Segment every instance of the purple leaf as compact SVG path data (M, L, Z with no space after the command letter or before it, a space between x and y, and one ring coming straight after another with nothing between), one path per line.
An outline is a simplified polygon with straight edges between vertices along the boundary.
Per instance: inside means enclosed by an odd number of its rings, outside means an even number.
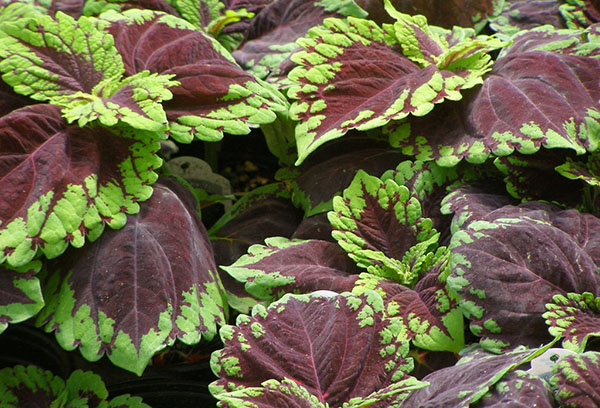
M187 189L166 179L156 186L152 198L142 206L141 214L131 217L123 229L106 233L95 242L60 259L60 263L50 265L54 272L47 282L45 293L48 298L47 307L40 313L39 322L45 324L48 331L55 330L58 341L65 349L73 349L79 346L82 353L89 360L97 360L105 351L114 364L140 374L154 353L172 343L177 338L188 344L198 343L202 337L210 339L216 334L216 325L225 322L224 293L219 281L211 247L203 225L196 215L194 200Z
M261 78L265 77L279 65L290 53L298 48L294 41L306 34L309 28L321 24L324 18L331 17L342 17L346 15L352 15L356 17L364 17L365 13L351 1L329 0L275 0L266 6L250 23L243 40L236 51L231 54L240 65Z
M491 29L508 36L517 33L518 31L530 29L540 26L549 24L557 28L565 28L564 22L560 16L559 11L559 2L555 0L532 1L530 0L505 0L503 9L500 14L489 19Z
M546 304L547 312L543 314L549 329L550 334L563 339L562 344L564 348L578 352L584 352L587 341L592 337L600 337L600 298L595 297L591 292L585 292L581 294L575 293L562 294L554 296L551 303Z
M513 45L502 50L491 71L486 77L482 87L469 91L461 101L444 103L425 118L413 118L405 122L392 124L387 127L392 145L401 147L404 154L415 154L418 159L435 161L442 166L453 166L462 159L475 163L481 163L491 156L507 156L515 151L525 154L535 153L541 148L568 148L579 154L596 149L600 138L597 128L600 124L600 86L596 80L600 65L600 60L589 57L589 51L598 47L583 40L579 31L556 31L546 27L519 33L513 40Z
M538 354L538 350L528 350L520 348L500 355L494 355L479 351L472 355L463 358L454 366L440 369L424 377L423 381L430 382L429 386L413 392L405 401L401 408L447 407L466 408L473 405L483 397L497 383L509 372L520 365L529 361Z
M600 220L588 214L582 214L573 209L562 211L550 205L539 203L530 203L519 207L507 206L494 210L453 235L451 243L451 273L447 281L451 289L461 295L460 305L466 317L471 320L471 332L483 337L480 343L490 350L498 351L515 344L537 345L550 340L541 316L545 310L545 304L551 302L554 295L570 292L582 293L587 290L597 295L600 291L600 277L597 272Z
M550 379L550 384L554 390L555 396L561 407L594 408L600 406L600 353L594 352L589 352L578 355L562 357L555 365L554 368L555 373Z
M42 264L38 261L33 261L19 268L11 268L6 264L0 265L0 333L6 329L9 323L16 323L24 321L33 316L43 307L44 301L39 280L35 275L39 270Z
M337 292L351 291L358 276L358 271L356 266L338 245L330 242L316 240L300 241L293 241L280 237L267 238L264 245L254 245L249 248L248 254L243 256L230 266L220 266L238 281L245 283L246 291L258 299L271 302L280 297L282 293L308 293L318 290L329 290Z
M473 406L476 408L502 408L506 407L517 408L528 408L532 407L543 408L552 408L557 406L551 393L547 388L546 383L538 377L531 375L524 371L518 370L509 373L499 382L480 400Z
M406 373L412 369L412 361L404 359L408 349L408 342L399 339L396 327L383 317L383 300L372 290L359 297L348 293L328 298L315 295L287 295L267 309L259 305L255 307L251 317L243 315L238 317L237 326L226 326L220 330L225 349L212 353L211 364L214 372L221 378L210 385L211 392L219 399L227 398L227 392L261 385L268 380L284 381L288 379L302 386L322 404L326 403L335 407L353 398L364 397L397 381L410 380Z
M180 85L172 88L173 100L163 104L170 124L170 135L179 142L190 142L195 138L210 141L220 140L224 131L233 134L247 134L250 130L247 124L266 124L276 119L271 109L284 109L276 100L279 96L260 85L252 75L244 72L215 40L181 19L147 10L130 10L121 14L105 13L102 18L110 20L111 24L108 30L115 37L115 45L123 58L126 75L132 75L143 70L163 74L173 74Z
M162 163L154 153L160 148L155 133L126 130L118 134L103 128L82 128L67 125L60 115L58 107L51 105L35 105L16 110L0 119L0 189L3 193L0 199L0 260L15 266L23 265L32 260L39 248L49 258L59 256L70 244L81 248L87 234L93 239L102 233L105 223L114 228L121 228L126 222L125 213L132 214L139 211L138 201L146 200L152 193L151 186L158 176L152 171Z
M14 92L10 86L4 82L5 81L0 80L0 116L4 116L14 110L25 106L34 103L34 101L28 98L18 94Z
M585 28L596 23L600 22L600 8L597 0L566 0L565 3L560 5L559 9L561 14L565 20L568 27L574 29Z

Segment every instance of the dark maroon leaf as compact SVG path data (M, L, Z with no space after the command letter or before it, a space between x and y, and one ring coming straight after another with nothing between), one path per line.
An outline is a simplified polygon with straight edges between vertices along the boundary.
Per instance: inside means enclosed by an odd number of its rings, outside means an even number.
M424 377L423 381L430 382L429 386L415 391L408 397L401 408L428 408L441 407L466 408L473 405L483 397L497 383L510 371L532 359L539 352L535 350L528 350L521 348L499 355L495 355L479 351L462 359L454 366L438 370Z
M574 29L581 28L585 28L596 23L600 22L600 3L596 0L567 0L562 4L560 6L560 13L566 21L567 26Z
M165 180L155 187L153 196L142 208L140 214L131 217L123 229L106 233L97 241L67 255L47 267L51 273L44 292L48 300L47 307L40 314L39 322L46 325L48 331L54 330L61 345L67 349L79 348L86 359L97 360L105 351L114 364L140 374L154 353L172 343L177 338L188 344L198 343L202 337L210 339L216 334L217 325L225 322L224 294L219 281L210 243L205 230L195 211L194 199L187 189L169 180ZM63 278L62 283L58 279L59 273Z
M353 397L366 397L371 393L397 382L410 380L406 373L412 369L412 361L404 360L408 349L408 343L400 338L397 327L392 326L390 321L383 317L383 300L374 292L370 291L359 297L348 293L328 298L316 295L287 295L267 309L259 305L254 308L252 317L243 315L238 318L237 326L225 326L220 333L226 347L211 356L211 366L220 379L210 385L211 392L219 399L226 399L228 391L251 387L259 387L264 381L289 379L301 385L321 402L336 408Z
M499 382L479 401L473 406L476 408L503 408L507 407L516 408L529 408L533 407L542 408L552 408L557 406L551 393L543 380L524 371L517 370L509 373Z
M494 30L503 34L510 35L522 30L529 29L548 24L558 28L566 28L565 24L559 13L559 1L555 0L532 1L530 0L505 0L502 12L497 16L490 19L490 27Z
M35 275L39 271L41 264L39 261L33 261L19 268L11 268L5 264L0 265L0 334L6 329L9 323L16 323L24 321L33 316L43 307L44 303L39 279Z
M316 215L304 218L299 225L292 236L293 239L315 239L332 242L336 242L334 238L331 236L332 228L328 220L326 213L321 213Z
M252 20L238 49L231 54L239 64L259 77L264 78L298 47L295 43L297 39L305 35L309 28L321 24L326 17L342 17L346 15L352 15L359 17L365 15L359 13L360 9L354 5L353 13L349 12L352 1L334 0L275 0L269 4Z
M597 74L600 70L600 60L591 57L590 51L598 48L582 39L579 31L557 32L546 26L533 31L519 33L513 40L514 44L502 51L481 87L465 92L463 100L441 104L425 117L414 117L405 122L393 124L387 127L393 145L402 147L404 153L415 154L417 158L425 160L435 159L441 166L453 166L463 158L470 162L480 163L490 156L506 156L516 151L525 154L535 153L541 148L568 148L579 154L595 150L598 143L597 128L600 123L600 86L597 81Z
M460 305L466 317L471 320L471 332L483 338L480 343L490 350L500 351L510 345L523 344L534 346L550 340L542 316L545 311L545 304L551 302L554 295L570 292L581 293L588 291L598 295L600 291L600 278L597 261L599 240L600 220L588 214L583 214L573 209L562 211L556 207L544 203L531 202L517 207L505 206L491 212L454 234L451 243L451 263L452 271L448 281L449 287L461 295Z
M561 407L594 408L600 406L600 353L594 352L588 352L583 354L572 356L566 356L560 359L555 366L555 374L550 378L550 383L554 390L555 396Z
M23 107L30 104L34 103L34 101L22 95L15 93L12 88L7 84L4 81L0 80L0 117L5 115L16 109Z

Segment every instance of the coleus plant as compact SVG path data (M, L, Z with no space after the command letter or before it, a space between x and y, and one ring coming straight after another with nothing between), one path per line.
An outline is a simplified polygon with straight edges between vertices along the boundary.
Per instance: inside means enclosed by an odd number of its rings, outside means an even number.
M78 2L2 2L0 12L0 275L0 328L29 319L55 334L60 345L94 362L105 354L116 365L141 375L154 353L178 341L191 345L215 337L219 326L224 349L213 353L212 366L218 378L210 388L221 406L386 406L495 406L508 398L544 405L592 406L585 396L596 371L595 338L600 334L598 156L600 132L600 32L597 3L585 1L501 1L449 2L441 8L431 2L296 0L208 1L204 0L108 1L89 0ZM203 146L250 132L260 135L280 166L274 182L245 194L218 220L200 219L192 188L172 178L158 151L165 141ZM575 354L551 363L553 374L540 376L527 368L553 341ZM444 355L443 364L422 370L428 355ZM27 368L25 376L51 378Z

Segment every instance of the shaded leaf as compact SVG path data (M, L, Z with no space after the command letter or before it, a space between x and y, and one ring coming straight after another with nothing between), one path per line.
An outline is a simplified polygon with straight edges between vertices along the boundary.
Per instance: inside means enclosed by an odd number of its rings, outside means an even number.
M66 250L69 244L80 248L84 243L86 234L93 240L101 234L106 223L113 228L120 228L125 224L127 215L139 212L139 202L148 199L152 193L151 185L158 176L152 171L162 163L155 153L160 147L155 133L125 130L114 133L118 129L82 128L67 125L60 115L58 107L51 105L36 105L16 110L0 119L0 150L3 154L0 160L0 189L3 193L0 199L0 262L6 261L15 267L29 263L39 249L49 258L56 257Z
M14 92L10 86L4 81L0 80L0 116L4 116L14 110L25 106L33 103L34 101L28 98L18 94Z
M0 265L0 333L4 331L9 324L22 322L35 315L44 306L44 301L39 280L35 275L39 270L42 264L38 261L33 261L28 264L17 268L12 268L6 264Z
M350 15L356 17L365 17L366 13L357 6L353 0L275 0L266 6L251 22L240 45L232 54L238 63L245 69L253 73L260 78L264 78L294 51L298 48L295 41L306 34L309 28L321 24L324 18L331 17L341 17Z
M420 204L416 198L410 196L408 188L398 185L391 179L384 181L359 170L349 187L344 190L343 197L335 196L333 203L334 210L327 214L333 229L332 235L339 244L358 265L372 274L390 279L407 286L412 286L426 268L427 262L423 262L425 257L432 256L436 248L439 235L432 227L432 221L422 216Z
M54 18L45 15L3 24L2 29L5 35L0 38L0 71L4 72L3 79L19 93L41 101L47 101L62 107L64 117L70 122L77 121L80 127L94 120L111 127L121 121L135 128L153 131L166 130L166 117L160 102L170 99L172 95L168 88L178 84L170 80L173 75L160 75L141 72L129 78L122 79L124 67L111 35L106 30L108 22L84 17L77 20L59 11Z
M245 73L233 60L227 51L213 39L182 19L149 10L129 10L123 13L104 13L102 18L111 22L107 30L115 37L115 45L122 56L126 75L133 75L144 70L165 75L173 75L180 85L169 89L173 94L173 99L163 104L170 126L169 134L177 141L189 143L195 138L208 141L221 140L224 131L231 134L246 134L250 132L248 124L266 124L276 119L272 109L280 110L286 107L277 92L263 86L250 74Z
M600 405L600 353L594 352L588 352L583 354L574 356L566 356L560 359L554 367L555 374L550 378L550 383L554 390L555 397L561 406L567 407L590 408L596 407Z
M226 305L209 241L202 223L196 216L194 200L184 188L172 182L163 181L155 187L154 195L142 208L140 214L132 217L123 229L106 233L97 241L48 266L52 273L47 281L44 293L47 298L47 307L40 313L38 324L45 324L47 331L55 330L57 339L63 348L70 350L78 347L85 358L92 361L99 359L105 352L114 364L141 375L153 354L178 339L187 344L196 344L203 338L210 340L216 333L217 325L225 322Z
M547 27L521 32L514 38L511 46L502 50L491 72L486 76L482 87L468 91L462 101L443 103L425 118L412 118L407 121L392 124L387 127L391 144L402 148L403 153L412 154L422 160L435 160L441 166L452 166L464 159L473 163L481 163L491 156L506 156L516 151L525 154L536 153L541 147L570 149L579 154L597 149L600 133L600 87L595 79L600 68L600 59L588 57L598 47L581 36L579 31L557 30Z
M451 273L447 281L451 289L461 295L460 306L470 323L471 331L482 338L480 343L490 350L499 351L510 345L522 344L537 345L550 340L541 315L545 310L545 304L551 302L554 295L570 292L581 293L585 291L600 293L600 277L597 273L598 251L600 220L588 214L582 214L573 209L562 211L550 205L539 203L531 203L527 205L502 207L473 222L453 235L451 243Z
M283 293L308 293L318 290L330 290L336 292L350 291L358 278L356 266L339 246L330 242L315 240L291 240L281 237L266 238L265 245L254 245L249 248L248 254L241 257L232 265L220 267L237 280L244 283L246 291L258 299L270 302L278 299Z
M408 343L399 339L396 329L383 315L383 301L375 292L368 292L359 297L348 293L332 297L324 297L317 295L287 295L267 308L258 305L253 310L252 317L242 315L238 317L237 326L226 326L220 330L225 349L212 353L211 364L213 371L221 378L208 386L212 394L219 399L226 398L229 392L250 387L256 387L271 379L281 382L286 378L301 385L320 401L336 407L353 398L364 397L395 382L406 381L408 387L414 387L414 380L406 375L412 368L412 361L404 358L408 350Z
M542 315L546 320L546 324L550 326L548 330L551 335L562 338L562 344L564 348L582 353L585 350L587 341L592 337L600 337L600 298L595 297L591 292L585 292L581 294L577 293L568 293L565 295L560 294L554 296L551 303L546 304L547 311Z
M556 166L556 171L563 176L572 180L582 180L591 186L595 187L600 186L600 157L596 152L583 157L587 160L575 160L569 157L567 157L565 162Z

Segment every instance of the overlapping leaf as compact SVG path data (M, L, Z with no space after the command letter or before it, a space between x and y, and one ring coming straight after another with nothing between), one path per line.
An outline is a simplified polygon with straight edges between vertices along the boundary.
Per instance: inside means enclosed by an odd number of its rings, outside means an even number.
M4 35L0 36L0 71L4 73L3 79L19 93L41 101L47 101L62 107L64 117L70 122L77 121L80 126L96 120L107 126L112 126L121 121L135 128L153 131L166 130L166 117L161 102L170 99L172 95L168 88L178 84L170 79L174 75L158 75L143 71L123 79L124 67L111 35L106 30L108 22L85 17L76 20L60 11L54 19L46 15L30 18L24 18L12 23L4 23L1 28Z
M520 365L532 360L541 350L529 350L522 347L498 356L480 351L461 359L455 366L438 370L424 377L423 381L430 382L429 386L413 392L404 402L403 408L432 407L440 407L444 406L460 408L473 406L497 383L508 373Z
M250 130L247 124L266 124L276 119L273 110L285 109L285 105L278 93L262 85L250 74L246 73L235 63L230 55L213 39L182 19L149 10L129 10L123 13L106 13L101 17L110 22L108 30L115 38L115 45L123 58L125 73L130 76L145 70L164 75L172 75L181 85L170 88L174 99L163 104L170 127L169 134L177 141L190 142L195 138L210 141L220 140L224 132L235 134L247 134Z
M210 340L216 333L217 325L225 322L226 305L209 241L203 226L196 215L193 200L181 186L165 181L156 186L153 196L143 207L141 213L131 218L123 229L106 233L97 241L48 266L52 271L43 290L48 304L40 313L38 323L45 324L48 331L56 330L56 336L62 347L69 350L79 347L83 356L92 361L97 360L106 352L114 364L141 375L153 354L178 338L187 344L198 343L202 337Z
M243 315L238 317L237 326L226 326L220 330L225 349L212 353L211 364L214 372L221 378L209 386L211 391L220 401L241 394L234 391L250 387L270 387L278 383L304 392L302 407L310 400L306 394L306 390L325 406L338 407L354 398L363 398L376 391L397 383L396 393L411 389L418 385L415 380L406 374L412 369L412 361L405 359L409 343L398 338L398 328L383 316L383 300L372 290L359 297L348 293L332 297L324 297L316 295L288 295L266 308L256 305L251 317ZM290 380L303 387L292 386Z
M298 47L295 42L299 38L305 35L309 28L321 24L324 18L331 17L341 17L350 15L356 17L365 17L366 13L357 6L353 0L276 0L267 5L251 22L239 47L232 54L238 63L247 70L254 73L257 77L264 78L271 72Z
M559 8L561 14L565 20L568 27L574 29L585 28L596 23L600 22L600 10L598 7L598 2L593 0L566 0Z
M563 357L555 366L555 374L550 378L550 383L554 390L555 396L561 406L570 407L592 408L600 405L600 353L594 352L588 352L580 355Z
M432 30L416 32L411 25L411 17L398 13L403 19L394 26L386 25L382 28L371 21L350 17L346 20L326 18L321 26L310 29L307 36L297 41L305 49L290 56L298 66L289 73L289 80L296 84L289 89L289 96L297 100L290 109L292 117L301 121L295 131L299 154L298 165L320 145L342 136L350 129L366 130L383 126L391 120L404 118L410 114L421 116L430 112L434 105L446 99L457 100L461 98L460 91L481 82L480 76L489 69L489 57L483 53L490 47L498 47L499 43L485 39L474 39L467 34L460 43L449 46L446 39L438 36L426 37ZM418 65L410 60L419 52L433 53L437 63ZM419 18L420 28L428 28L424 19ZM404 56L399 50L401 43L404 47ZM433 43L433 49L428 48Z
M125 225L126 215L139 212L138 202L148 199L153 191L150 186L158 176L152 171L162 163L155 153L159 147L156 133L121 131L117 134L102 128L81 128L67 125L60 115L58 107L51 105L36 105L16 110L0 119L0 150L3 154L0 160L0 261L15 266L21 266L33 259L39 248L49 259L59 255L70 245L81 248L87 234L93 240L101 234L106 223L114 229Z
M17 366L0 370L0 405L7 408L28 407L57 407L122 408L151 408L142 402L141 398L122 395L108 400L109 392L98 374L87 371L77 370L72 373L66 381L50 372L35 366Z
M573 209L561 211L555 207L545 204L534 203L517 207L507 206L491 212L453 235L451 243L451 263L452 271L447 281L451 289L461 295L460 305L466 317L471 320L471 331L482 338L481 343L490 350L498 351L515 344L538 345L550 339L546 331L542 315L545 311L545 304L551 302L554 295L589 291L597 295L600 291L600 277L597 273L599 258L600 220L588 214L582 214Z
M40 261L34 261L21 267L17 268L11 268L6 264L0 266L0 333L6 329L9 323L16 323L21 322L35 315L43 306L44 302L39 280L35 275L39 270L41 266Z
M551 25L557 28L566 28L565 24L559 13L559 2L556 0L544 0L540 1L524 0L505 0L502 11L496 16L489 17L490 26L493 30L508 36L510 36L522 30L526 30L544 25Z
M592 293L588 292L583 293L569 293L565 295L555 295L552 302L545 305L548 311L543 315L549 328L550 334L562 338L562 344L564 348L578 352L584 352L587 341L592 337L600 337L600 298L595 297Z
M542 379L532 375L525 371L517 370L509 373L488 392L475 406L477 408L501 408L505 407L524 408L534 407L545 408L552 408L556 406L553 396Z
M556 171L563 176L569 179L575 180L579 179L594 187L600 186L600 155L596 154L586 155L585 160L568 158L564 163L556 167Z
M566 148L580 154L597 149L600 136L600 86L595 79L600 68L600 60L595 57L600 48L595 40L589 41L578 31L563 30L557 31L547 27L519 33L511 46L502 50L491 73L487 75L482 87L471 91L460 102L451 102L441 105L425 118L415 118L388 126L392 145L402 147L403 152L424 160L435 159L441 166L453 166L462 159L475 163L483 162L490 156L506 156L516 151L525 154L533 154L541 148Z
M336 292L350 291L358 278L356 266L339 246L330 242L315 240L290 240L280 237L267 238L264 245L254 245L249 248L248 254L241 257L233 265L221 267L238 281L244 282L246 291L258 299L271 302L279 298L283 293L309 293L316 290L330 290Z
M383 181L376 177L370 176L361 170L356 175L349 187L344 191L343 197L335 196L333 203L334 211L328 213L328 217L334 230L332 234L339 244L359 266L365 268L372 274L387 278L411 287L426 270L427 258L433 258L439 235L432 227L432 221L422 216L420 203L415 197L411 197L408 188L398 185L391 179Z

